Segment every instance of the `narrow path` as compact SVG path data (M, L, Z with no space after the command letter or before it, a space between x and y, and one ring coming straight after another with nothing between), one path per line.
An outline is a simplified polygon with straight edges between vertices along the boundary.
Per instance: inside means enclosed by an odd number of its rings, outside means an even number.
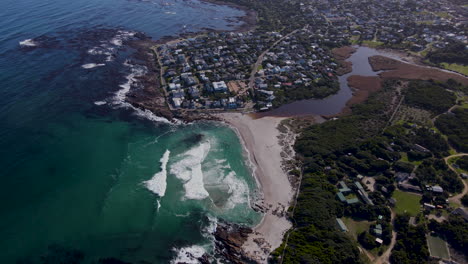
M461 198L468 193L468 185L464 179L462 179L462 182L464 186L464 188L462 192L448 199L451 202L456 203L461 206L462 206L461 202ZM458 153L460 154L455 154L444 158L444 160L448 167L458 175L459 174L452 166L448 161L449 159L455 157L468 156L468 153Z
M456 104L451 107L445 112L438 115L431 119L432 124L435 125L435 123L436 119L442 115L449 113L451 113L453 109L454 109L459 106Z
M391 242L389 246L385 252L378 258L372 263L379 264L390 263L389 259L391 254L391 252L396 243L396 237L397 233L396 232L392 230L392 237ZM392 225L393 227L393 222L395 218L396 214L392 209L391 211L391 219Z

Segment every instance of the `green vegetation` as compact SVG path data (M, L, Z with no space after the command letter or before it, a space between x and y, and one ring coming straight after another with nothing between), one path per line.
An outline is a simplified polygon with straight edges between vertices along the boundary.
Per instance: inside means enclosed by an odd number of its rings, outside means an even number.
M438 49L430 52L427 55L427 57L431 62L436 64L443 63L453 64L454 63L462 65L467 65L468 61L468 54L465 49L465 45L461 42L456 42L454 41L442 49Z
M452 193L460 193L463 189L463 184L457 174L450 170L446 164L443 159L425 159L422 163L415 171L416 175L416 181L421 185L440 185L443 189Z
M372 222L364 220L356 220L349 217L345 217L341 219L343 220L343 221L347 227L351 235L356 239L357 239L358 235L359 234L365 231L369 230L369 229L372 224Z
M392 251L390 258L391 263L404 263L413 264L425 263L429 258L429 252L427 247L426 238L426 230L424 226L420 225L415 227L408 224L409 219L409 215L397 215L395 222L395 227L397 231L397 241Z
M397 202L396 201L396 205L395 210L397 214L402 214L407 213L412 216L416 216L421 210L420 199L421 201L421 196L416 194L395 190L393 193L393 198L395 198Z
M295 229L290 233L288 245L285 249L283 263L359 263L359 252L356 247L349 239L346 235L337 229L335 220L336 216L342 214L342 208L338 201L335 200L335 187L326 181L326 177L322 174L306 174L302 182L301 189L297 202L296 209L296 213L293 218L296 225ZM273 253L273 257L280 256L284 248L284 244Z
M448 249L445 241L440 238L435 236L429 235L427 239L428 244L431 255L432 256L438 257L444 259L449 259L450 257Z
M441 66L446 69L450 70L466 75L468 75L468 67L467 65L463 65L455 63L450 64L448 63L441 63Z
M449 244L454 248L460 251L465 253L465 255L468 254L468 223L463 218L463 217L451 214L449 217L448 221L444 221L443 223L439 223L434 220L431 220L428 226L431 231L433 231L446 239Z
M466 172L468 172L468 156L463 156L456 159L455 164L462 170Z
M388 199L392 197L396 199L396 213L407 213L398 217L398 238L391 259L393 263L420 263L428 260L429 254L425 237L426 231L425 221L420 222L417 226L408 226L409 215L420 217L421 203L426 202L436 205L445 205L449 192L455 193L461 191L462 183L457 175L449 170L442 158L448 156L450 148L445 137L438 130L431 127L431 122L409 124L403 121L396 124L387 126L389 120L395 109L391 102L402 97L395 87L408 87L403 93L406 97L404 105L429 111L434 116L444 112L455 104L455 95L445 89L449 87L458 89L458 84L440 83L429 81L407 81L408 86L397 80L388 80L383 85L383 89L371 95L366 102L352 107L352 114L338 119L307 127L302 132L295 145L296 152L301 156L303 177L295 214L291 216L295 226L289 237L289 242L275 251L274 257L280 256L284 250L284 263L353 263L361 261L355 244L346 239L346 235L339 231L334 219L339 216L347 224L351 237L356 238L361 246L376 253L380 252L390 243L391 235L390 213ZM336 197L338 181L343 181L357 194L354 182L359 181L358 175L372 177L375 181L374 192L367 191L369 202L358 195L360 202L353 204L341 203ZM410 173L414 171L416 175L407 182L423 189L423 196L395 190L395 178L398 173ZM382 226L383 247L375 242L374 223ZM446 192L439 194L426 191L425 184L440 185ZM347 258L344 254L336 254L337 250L348 252Z
M429 81L411 81L405 95L405 103L411 106L418 107L429 111L436 115L443 113L455 104L456 100L456 96L452 93L446 90L442 85Z
M364 40L360 43L363 43L361 44L372 48L376 48L380 46L384 45L384 43L380 41L374 41Z
M466 194L461 198L461 202L463 206L468 207L468 195Z
M438 129L447 136L450 143L456 150L463 152L468 152L468 109L458 108L452 111L453 114L446 114L441 116L437 119L435 124Z

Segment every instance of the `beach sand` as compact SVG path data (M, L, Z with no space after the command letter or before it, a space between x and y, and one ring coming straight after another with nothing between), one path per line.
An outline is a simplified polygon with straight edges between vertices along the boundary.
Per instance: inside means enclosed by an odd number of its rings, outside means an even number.
M285 215L293 196L293 189L288 179L288 175L282 168L283 159L281 153L283 149L279 141L278 137L280 133L277 127L284 118L272 117L266 117L255 119L246 114L236 113L224 113L216 115L233 127L239 135L243 142L250 159L254 166L254 173L263 197L256 202L255 207L261 208L265 214L262 220L254 229L243 246L243 250L248 257L255 260L260 263L266 263L269 253L281 245L285 232L293 226L286 218Z

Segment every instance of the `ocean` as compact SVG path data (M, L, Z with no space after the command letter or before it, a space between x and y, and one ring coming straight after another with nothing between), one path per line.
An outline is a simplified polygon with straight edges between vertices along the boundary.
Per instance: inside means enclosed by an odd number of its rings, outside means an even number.
M139 87L138 76L146 74L146 68L138 64L132 56L136 52L125 42L137 38L141 32L155 39L205 29L231 30L240 25L237 18L245 14L237 9L197 1L179 0L143 1L121 0L2 0L0 4L0 232L0 263L105 263L106 259L116 259L129 263L167 263L181 261L198 263L189 256L198 257L213 250L213 232L218 222L223 220L250 226L260 222L261 216L250 208L249 203L257 188L239 139L232 129L219 123L199 122L188 124L173 124L148 112L135 109L125 102L126 92Z

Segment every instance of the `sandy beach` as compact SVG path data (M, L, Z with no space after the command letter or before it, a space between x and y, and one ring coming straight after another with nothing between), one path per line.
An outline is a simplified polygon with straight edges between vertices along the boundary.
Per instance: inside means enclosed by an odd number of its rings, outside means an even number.
M283 171L282 164L283 160L281 153L283 149L278 138L280 133L277 127L284 118L272 117L266 117L255 119L246 114L236 113L225 113L217 115L234 128L242 140L250 159L254 166L254 173L263 196L258 200L254 206L260 208L265 214L263 220L254 229L243 246L243 250L248 257L255 260L260 263L266 263L269 253L281 245L283 238L285 232L292 227L291 223L286 219L285 214L293 196L293 189L288 179L287 173Z

